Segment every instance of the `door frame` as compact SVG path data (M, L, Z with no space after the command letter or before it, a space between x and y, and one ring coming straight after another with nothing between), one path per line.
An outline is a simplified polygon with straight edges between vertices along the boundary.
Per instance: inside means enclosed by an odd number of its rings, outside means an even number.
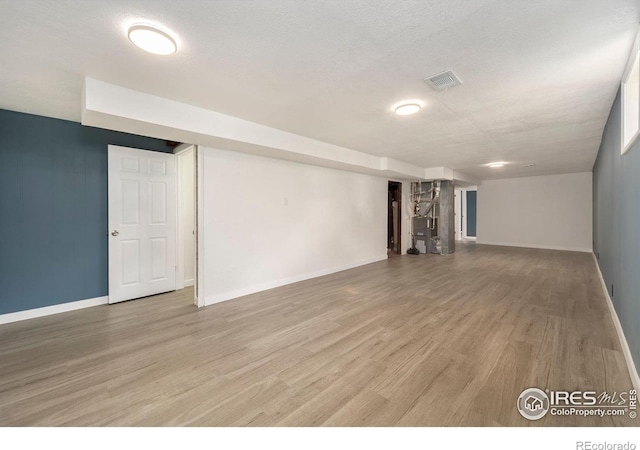
M459 241L463 239L462 230L462 204L463 190L459 187L454 187L454 210L455 236L455 240Z
M473 191L477 192L477 186L461 188L462 216L461 220L462 222L462 234L461 238L464 240L476 240L477 236L467 236L467 191ZM476 213L476 235L477 233L477 211ZM476 205L476 212L477 210L477 203Z
M204 185L205 181L204 172L204 150L195 144L195 177L196 189L195 193L196 211L195 223L196 235L196 258L194 292L194 302L199 308L205 306L205 276L199 276L201 268L205 267L204 262L204 236L205 232L204 221L204 201L200 201L204 196Z
M182 171L184 164L182 157L190 153L194 153L194 146L188 145L190 146L181 146L174 150L174 155L176 156L177 178L177 225L176 229L177 255L177 270L176 291L185 288L184 277L184 271L185 245L183 231L184 225L182 222L182 210L183 204L182 200L183 188L183 182ZM195 220L195 203L194 205L194 222Z
M177 171L178 175L177 180L177 225L176 229L177 255L176 290L185 288L184 281L184 264L185 246L183 234L182 235L183 227L181 214L182 204L182 186L183 184L182 171L183 162L181 157L188 153L193 153L193 162L194 202L193 206L194 210L194 242L195 246L194 251L194 304L199 307L204 306L204 303L199 301L198 290L199 285L198 280L199 254L198 224L199 216L199 204L198 200L199 194L198 169L198 146L190 144L181 144L175 148L173 152L177 160Z

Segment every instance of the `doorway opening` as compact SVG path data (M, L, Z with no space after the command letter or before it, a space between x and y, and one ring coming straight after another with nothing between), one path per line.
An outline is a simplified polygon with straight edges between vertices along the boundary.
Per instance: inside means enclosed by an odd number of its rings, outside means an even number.
M173 154L112 145L108 145L108 177L109 303L116 303L184 289L182 298L193 298L193 303L199 306L197 291L197 165L197 146L182 144L175 148Z
M401 255L402 251L401 240L401 208L402 186L401 182L392 181L388 181L388 222L387 245L387 252L388 256L394 256Z
M193 289L193 300L195 305L199 307L197 287L197 179L197 148L193 145L184 144L177 147L174 152L177 158L178 196L177 258L176 283L176 290L187 289Z
M465 201L466 209L466 239L476 240L477 207L477 190L467 190L466 195Z
M463 241L472 241L476 240L477 217L477 186L456 188L455 193L455 214L456 240Z

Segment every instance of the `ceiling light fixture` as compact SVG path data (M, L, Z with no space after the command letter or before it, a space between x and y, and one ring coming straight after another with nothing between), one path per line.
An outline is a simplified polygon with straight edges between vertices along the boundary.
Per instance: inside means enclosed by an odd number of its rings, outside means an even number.
M493 162L485 165L488 167L495 168L503 167L506 163L501 161L499 162Z
M143 24L138 24L131 26L128 30L128 38L133 44L145 51L158 55L170 55L176 53L177 49L177 45L175 39L170 35L154 26Z
M411 102L409 103L404 103L394 106L394 110L396 114L401 116L414 114L420 111L422 107L419 103L415 102Z

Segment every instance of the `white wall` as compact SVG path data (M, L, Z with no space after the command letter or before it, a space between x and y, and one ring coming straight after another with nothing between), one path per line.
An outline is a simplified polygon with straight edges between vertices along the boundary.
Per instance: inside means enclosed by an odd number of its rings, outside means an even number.
M194 282L195 262L195 238L194 233L195 225L194 221L195 215L195 175L194 152L192 149L178 155L178 165L180 172L180 233L182 234L183 252L183 270L184 286L192 286Z
M592 252L592 173L569 174L485 181L478 187L477 226L477 243L487 244L583 251Z
M205 304L210 304L278 286L381 260L386 259L387 207L387 179L378 177L240 153L200 147L198 156L202 178L202 220L199 232L200 247L203 253L203 262L200 268L200 282Z

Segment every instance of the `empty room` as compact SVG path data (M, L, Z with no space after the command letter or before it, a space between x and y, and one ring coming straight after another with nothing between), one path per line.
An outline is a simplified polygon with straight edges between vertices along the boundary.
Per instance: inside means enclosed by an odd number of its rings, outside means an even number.
M0 427L456 427L492 429L570 427L636 427L640 356L640 37L638 0L474 1L158 1L0 0Z

